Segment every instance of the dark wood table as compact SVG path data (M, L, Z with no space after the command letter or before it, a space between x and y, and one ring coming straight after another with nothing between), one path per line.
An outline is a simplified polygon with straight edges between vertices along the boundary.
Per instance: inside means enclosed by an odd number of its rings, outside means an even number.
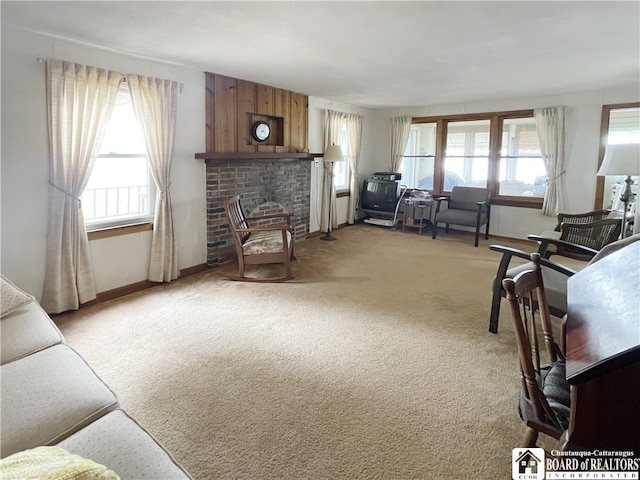
M569 428L565 438L565 449L584 449L633 450L640 456L640 242L636 242L598 261L571 277L568 282L568 303L566 339L567 379L572 386L572 408Z

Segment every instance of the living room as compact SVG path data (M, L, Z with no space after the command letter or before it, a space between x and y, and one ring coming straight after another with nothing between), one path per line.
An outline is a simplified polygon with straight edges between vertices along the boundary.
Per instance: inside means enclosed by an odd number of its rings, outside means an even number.
M47 219L47 198L48 154L44 80L45 64L37 59L56 58L109 68L122 72L137 72L175 80L184 85L180 94L175 146L175 164L171 189L180 270L206 263L205 175L203 163L194 159L194 154L205 151L205 79L202 71L127 55L113 51L13 27L7 23L3 29L3 113L8 120L3 123L3 199L23 198L19 204L3 200L3 271L21 286L37 295L43 289ZM602 105L635 102L639 100L637 80L627 74L624 79L632 78L626 87L603 88L590 91L577 91L573 88L534 97L446 104L440 105L375 109L309 96L309 130L308 147L310 152L323 152L323 112L326 108L363 115L362 143L358 176L360 182L376 171L388 171L390 167L389 118L400 115L421 116L450 115L462 113L505 111L563 105L567 107L566 134L566 212L590 211L596 194L596 175L599 150ZM98 292L103 292L146 280L150 235L149 231L91 241L91 251ZM495 206L492 212L491 234L520 239L533 232L539 233L553 228L553 218L543 216L535 209ZM319 212L320 198L316 170L312 168L310 233L319 231ZM338 198L338 224L346 224L347 197ZM30 192L28 201L24 201L23 192ZM33 184L36 178L43 188ZM4 22L9 22L5 11Z
M73 39L72 24L68 34L39 32L40 27L14 24L8 2L2 2L2 272L22 289L40 299L44 288L48 210L49 155L45 74L47 59L58 59L106 68L120 72L170 79L182 84L179 101L171 191L179 267L185 273L204 270L207 262L206 177L204 162L193 157L196 153L205 151L206 81L203 66L146 56L109 46ZM566 106L566 137L565 212L591 211L597 194L596 176L600 152L602 110L605 105L627 104L640 101L638 69L638 5L634 2L592 2L592 8L603 16L602 25L617 25L621 35L630 40L635 56L625 51L621 64L631 55L635 67L612 78L604 67L598 84L579 81L574 85L563 84L527 95L514 94L506 87L485 98L443 101L430 104L371 106L320 96L291 87L292 91L309 94L308 148L311 153L324 152L324 110L330 109L363 116L362 142L358 175L359 183L374 172L390 170L391 139L389 129L390 119L399 116L421 117L470 113L500 112L558 106ZM146 230L124 235L109 236L90 241L91 259L98 295L146 282L148 276L151 232ZM492 208L491 238L525 239L527 235L554 229L555 216L542 216L539 209L497 205ZM309 232L317 235L321 231L320 206L322 202L320 169L312 165ZM251 78L249 66L237 67L207 64L207 71L268 84L260 78ZM340 196L338 200L338 224L347 225L348 197ZM582 61L591 62L613 56L609 51L600 51ZM563 60L557 59L549 65L549 77ZM584 29L593 35L594 25L586 25ZM306 26L309 35L322 35ZM492 241L484 241L480 248L485 249ZM284 68L298 69L299 65L295 63ZM474 77L469 74L468 84L473 85Z

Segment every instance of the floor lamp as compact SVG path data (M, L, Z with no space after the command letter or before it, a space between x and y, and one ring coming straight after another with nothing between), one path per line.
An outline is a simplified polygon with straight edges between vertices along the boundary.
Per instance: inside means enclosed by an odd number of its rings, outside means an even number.
M626 234L627 215L629 202L633 195L631 187L633 181L631 176L635 176L640 175L640 144L627 144L607 145L602 165L598 171L596 176L619 175L626 175L624 191L620 194L620 200L624 203L624 208L622 222L622 231L621 238L625 238Z
M329 164L329 182L330 180L328 191L328 216L327 229L325 235L320 238L321 240L328 241L332 241L336 239L331 235L332 225L331 212L332 214L333 167L334 163L344 161L344 157L340 146L338 145L332 144L325 149L323 160L325 164Z

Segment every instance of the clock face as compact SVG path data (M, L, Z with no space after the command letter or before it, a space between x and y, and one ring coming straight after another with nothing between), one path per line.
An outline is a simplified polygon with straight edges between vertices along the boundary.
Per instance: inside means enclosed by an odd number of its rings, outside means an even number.
M261 121L254 123L253 131L253 135L256 140L261 142L267 140L270 134L270 130L269 126L266 122Z

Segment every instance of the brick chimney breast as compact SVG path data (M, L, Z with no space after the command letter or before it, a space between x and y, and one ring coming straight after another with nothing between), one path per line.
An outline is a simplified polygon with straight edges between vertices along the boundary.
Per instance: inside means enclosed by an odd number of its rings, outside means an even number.
M310 195L311 161L286 159L237 160L239 159L206 161L207 244L207 266L214 266L229 262L235 258L233 240L229 231L223 207L225 201L235 195L239 195L246 216L283 212L293 213L292 226L295 243L305 239L308 233L310 213Z

